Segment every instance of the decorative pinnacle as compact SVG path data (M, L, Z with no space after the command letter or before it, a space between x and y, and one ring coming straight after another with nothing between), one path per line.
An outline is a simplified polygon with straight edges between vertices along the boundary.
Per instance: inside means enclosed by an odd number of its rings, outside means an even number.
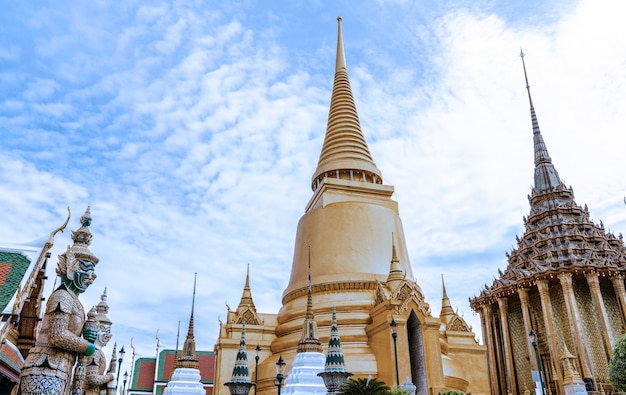
M378 184L382 183L382 176L380 170L376 167L362 132L354 100L350 86L346 64L342 32L341 17L338 17L338 33L336 67L326 132L317 167L312 178L312 190L316 190L318 185L325 177L340 178L341 173L345 174L350 173L355 180Z
M307 311L306 315L307 319L314 319L313 307L312 298L311 272L310 246L309 245L308 248L308 285L307 306Z
M194 336L194 315L195 301L196 285L197 273L194 273L194 284L192 301L192 305L187 336L185 340L181 354L175 364L176 368L190 368L197 369L199 368L199 364L196 353L196 348Z
M534 187L535 191L540 193L553 190L563 185L554 166L543 139L539 126L538 121L532 101L524 59L525 55L521 50L520 55L522 61L527 90L529 99L532 125L533 129L534 149L534 164L535 162Z
M388 285L394 289L396 288L396 285L391 284L398 284L398 281L405 279L405 275L399 260L397 256L395 245L395 241L393 231L392 233L392 256L390 264L390 271L388 275L387 281Z
M520 56L522 60L524 73L526 84L526 89L527 89L530 106L531 108L535 106L533 106L532 98L530 93L530 89L528 79L526 70L525 66L525 62L524 59L525 55L522 49L520 47Z
M236 358L235 364L230 382L225 384L226 385L233 383L250 383L249 372L247 361L247 355L245 339L245 323L242 328L240 343Z
M454 311L452 307L446 291L443 273L441 276L442 280L442 288L443 292L442 301L442 308L440 313L440 317L448 316L449 315L454 314Z
M250 288L249 283L249 269L250 265L248 263L247 268L247 270L245 283L238 309L246 307L250 307L254 308L254 303L252 297Z
M194 319L195 305L196 285L197 277L197 273L194 273L194 282L192 300L191 313L189 326L188 331L188 337L194 337Z
M317 326L313 310L312 294L311 277L310 273L311 269L310 260L310 245L309 248L309 266L307 304L307 309L303 325L303 329L301 339L298 345L297 350L298 353L303 352L322 352L322 347L317 335Z
M336 67L335 71L337 72L342 69L345 70L347 69L346 65L344 48L343 43L342 24L341 26L342 18L343 17L339 16L337 17L338 25L338 37L337 46L336 63Z

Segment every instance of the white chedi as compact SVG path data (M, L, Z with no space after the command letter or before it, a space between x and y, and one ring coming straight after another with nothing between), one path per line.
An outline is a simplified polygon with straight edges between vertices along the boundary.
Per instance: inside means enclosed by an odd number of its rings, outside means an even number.
M188 368L177 368L173 373L171 381L167 385L163 393L165 395L205 395L206 393L202 383L200 382L201 378L200 372L198 369Z
M296 355L291 369L288 374L281 394L288 395L323 395L327 393L327 389L322 378L317 374L324 371L326 358L321 352L303 352Z

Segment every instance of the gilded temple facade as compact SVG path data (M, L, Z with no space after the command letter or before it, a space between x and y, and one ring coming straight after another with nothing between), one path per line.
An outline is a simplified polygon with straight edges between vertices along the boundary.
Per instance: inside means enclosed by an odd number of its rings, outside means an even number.
M326 132L317 167L311 179L312 195L298 224L290 279L282 297L282 306L278 314L264 314L256 312L247 275L242 297L237 309L228 309L226 321L220 323L220 333L215 347L216 365L214 393L220 395L228 394L224 384L229 380L244 325L248 344L257 353L249 352L250 356L258 357L258 370L255 363L250 363L251 379L257 383L256 390L259 395L275 394L276 363L281 355L289 372L296 356L311 297L319 339L322 344L328 344L333 322L333 309L336 309L336 323L342 334L341 342L346 369L358 377L375 377L393 387L409 379L423 395L454 389L478 395L490 393L487 379L485 347L478 344L470 327L452 309L448 301L441 317L434 316L412 272L399 213L398 202L392 199L394 187L384 183L382 174L374 162L361 129L349 82L344 52L341 23L339 19L335 74ZM389 327L392 322L397 323L397 337L395 343ZM397 349L397 374L394 348Z
M624 284L626 265L625 251L621 234L617 237L605 229L601 221L598 225L590 219L587 206L579 206L574 199L573 190L561 181L549 155L540 130L526 78L533 131L535 164L534 183L529 199L530 213L524 220L525 230L523 236L517 237L517 247L507 254L508 265L490 285L485 285L478 296L470 299L471 307L480 315L483 334L488 351L488 367L492 394L524 394L526 390L533 392L543 384L546 394L569 394L575 391L610 391L608 364L614 344L625 331L626 294ZM532 329L537 334L536 351L528 336Z

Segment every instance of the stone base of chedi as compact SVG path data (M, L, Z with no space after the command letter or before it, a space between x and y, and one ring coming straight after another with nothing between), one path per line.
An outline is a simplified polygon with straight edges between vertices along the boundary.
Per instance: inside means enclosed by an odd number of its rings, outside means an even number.
M201 381L200 370L191 368L177 368L172 375L172 379L168 384L164 391L163 395L205 395L206 392Z
M324 369L326 358L323 353L313 352L306 352L296 354L292 367L287 376L284 387L281 393L287 395L293 395L316 394L322 395L327 393L327 389L322 378L317 375L325 370Z

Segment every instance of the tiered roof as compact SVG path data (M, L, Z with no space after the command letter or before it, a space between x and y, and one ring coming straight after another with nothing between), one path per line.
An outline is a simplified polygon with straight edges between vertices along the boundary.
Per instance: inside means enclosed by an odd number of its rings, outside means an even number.
M504 272L499 270L499 275L491 285L485 285L478 296L469 301L473 305L497 297L513 293L516 287L532 285L537 279L553 277L560 272L584 273L595 270L605 276L611 276L626 271L626 256L621 234L617 237L612 233L606 231L601 221L597 224L590 220L587 206L580 207L575 201L572 188L567 186L560 180L547 149L541 133L531 96L525 66L523 62L530 107L533 130L535 166L534 185L529 199L530 211L528 218L524 217L525 231L522 237L517 237L517 247L507 254L508 264Z

